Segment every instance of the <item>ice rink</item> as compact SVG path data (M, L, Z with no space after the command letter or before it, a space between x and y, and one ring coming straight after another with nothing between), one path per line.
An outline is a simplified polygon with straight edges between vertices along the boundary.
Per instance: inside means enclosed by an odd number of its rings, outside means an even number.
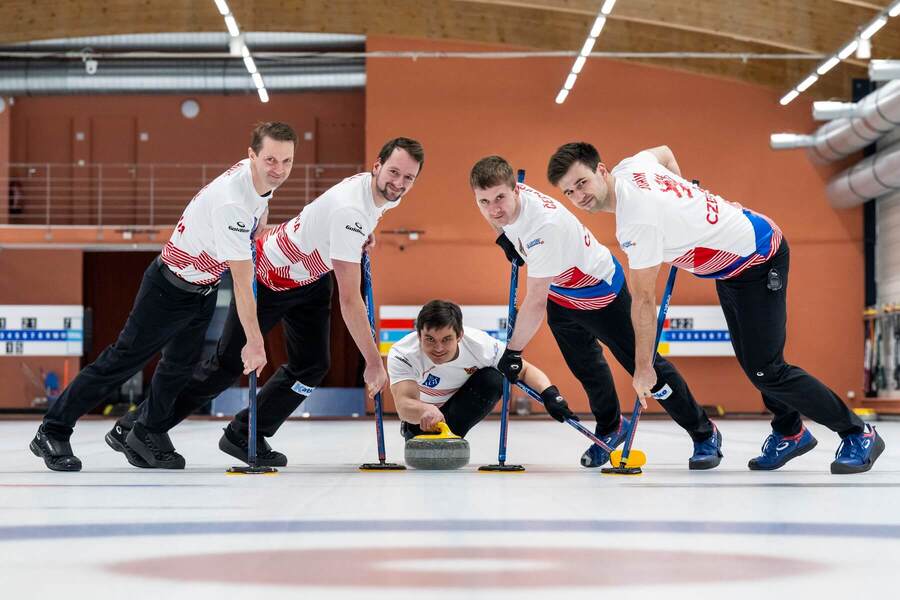
M545 420L512 421L508 462L525 464L527 472L516 474L479 473L476 466L496 462L498 421L487 421L471 431L472 463L458 472L360 472L357 465L377 458L372 421L289 421L271 443L289 456L290 465L273 476L226 476L223 471L234 462L216 448L223 422L193 420L173 431L172 439L189 463L185 471L138 470L102 441L112 420L84 420L71 440L85 467L81 473L52 473L26 449L38 421L0 421L0 575L5 599L58 596L64 598L342 598L346 597L387 598L674 598L853 597L863 593L890 599L900 581L900 422L875 422L888 447L871 473L835 477L828 472L839 438L813 424L819 447L776 472L750 472L746 466L770 430L764 421L719 421L726 456L718 470L689 472L690 439L668 420L643 420L636 445L649 455L643 476L606 476L577 464L586 443L573 429ZM402 463L403 448L396 420L386 423L388 458Z

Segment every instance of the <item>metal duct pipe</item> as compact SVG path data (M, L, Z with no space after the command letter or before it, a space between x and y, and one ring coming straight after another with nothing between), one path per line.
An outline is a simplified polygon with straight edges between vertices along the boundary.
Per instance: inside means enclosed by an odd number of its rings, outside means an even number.
M813 135L814 141L809 150L810 156L818 162L829 162L841 159L862 149L896 127L900 124L900 79L886 84L870 94L857 103L857 117L834 120L820 127Z
M256 89L240 60L220 60L155 61L100 60L96 74L88 75L82 62L64 61L12 61L5 63L0 73L0 95L103 94L135 93L146 94L187 93L255 93ZM365 65L361 58L336 60L307 60L299 64L284 64L259 61L268 89L278 91L302 91L364 88L366 80Z
M80 37L31 41L0 46L0 51L26 51L38 53L51 53L78 52L86 47L98 52L151 51L199 51L220 52L227 51L231 37L228 32L215 32L132 34ZM280 51L363 50L366 36L351 34L274 32L245 32L242 37L252 52Z
M836 208L848 208L860 205L868 200L880 197L900 189L900 143L879 152L859 162L840 174L830 181L826 189L827 194L830 204Z

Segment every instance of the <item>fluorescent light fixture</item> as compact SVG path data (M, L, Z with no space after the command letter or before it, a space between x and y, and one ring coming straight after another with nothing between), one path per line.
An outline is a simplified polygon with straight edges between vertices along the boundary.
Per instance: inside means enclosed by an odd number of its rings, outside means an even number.
M784 106L788 104L799 96L799 92L796 90L792 90L779 100L780 104Z
M778 133L770 135L770 145L772 149L788 149L809 147L814 144L814 136L810 135L804 135L789 133Z
M854 40L847 44L838 54L839 59L843 60L847 58L855 51L859 44L858 40L854 39Z
M896 60L872 60L869 64L869 78L873 81L887 81L895 79L900 79L900 61Z
M824 75L828 72L838 64L839 64L840 60L837 56L832 56L826 61L818 67L816 71L818 75Z
M868 39L860 39L856 52L856 58L862 60L867 60L871 58L871 41Z
M251 74L251 77L255 85L258 89L264 87L264 83L263 82L262 77L258 72Z
M865 40L869 39L887 23L887 17L881 16L876 19L863 30L860 34L860 39Z
M857 104L852 102L818 101L813 103L813 116L815 120L824 121L832 120L840 118L851 118L856 116Z
M609 15L612 11L615 5L616 0L606 0L603 5L600 12L604 15Z
M818 75L814 74L811 74L796 87L797 92L803 92L815 83L818 79Z
M241 44L241 55L245 58L250 57L250 53L249 50L245 44Z
M580 53L581 56L586 57L590 54L597 39L589 36L585 42L583 47Z
M594 38L598 37L602 30L604 26L606 21L606 17L601 15L597 17L594 23L589 35Z
M225 0L214 0L216 6L218 10L223 17L230 14L230 10Z
M888 16L892 18L897 16L900 15L900 1L899 1L894 3L894 4L890 9L888 13Z
M573 87L577 79L577 74L574 73L570 73L565 82L563 88L570 91Z
M261 87L256 91L258 91L258 95L261 102L266 104L269 100L269 96L266 89L267 88Z
M247 70L251 75L256 73L257 69L254 61L252 57L246 55L243 59L245 66Z
M564 88L562 89L561 89L556 98L555 101L558 104L562 104L565 100L569 92L570 91Z
M225 23L229 33L233 37L237 37L240 35L240 31L233 15L229 14L230 15L225 16Z
M580 55L576 60L572 68L571 72L579 75L586 61L586 57Z

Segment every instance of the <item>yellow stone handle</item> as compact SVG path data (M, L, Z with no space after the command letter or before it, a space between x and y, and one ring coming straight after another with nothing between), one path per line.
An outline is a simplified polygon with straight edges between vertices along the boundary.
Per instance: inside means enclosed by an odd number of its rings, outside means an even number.
M460 436L454 434L445 422L442 421L437 424L439 430L438 433L428 433L415 436L415 439L459 439Z

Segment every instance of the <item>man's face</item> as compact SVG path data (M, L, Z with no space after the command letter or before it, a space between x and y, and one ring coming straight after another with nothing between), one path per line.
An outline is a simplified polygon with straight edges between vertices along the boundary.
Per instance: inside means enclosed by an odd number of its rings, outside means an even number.
M435 364L442 364L454 360L458 354L458 348L460 337L449 325L445 327L433 329L429 328L424 328L419 334L420 344L423 351L430 360Z
M474 188L476 203L484 216L493 224L502 227L513 222L518 214L519 204L519 190L505 183L486 189Z
M595 172L582 162L576 160L556 185L562 191L564 196L577 208L592 213L599 212L607 205L608 188L605 177L607 173L605 165L599 164Z
M258 182L264 182L266 188L274 189L281 185L288 177L292 168L294 153L294 143L290 141L277 141L267 136L263 138L258 155L249 148L249 156Z
M389 202L396 202L413 187L421 165L405 150L401 148L395 148L392 153L383 164L377 158L372 172L375 179L375 186L378 194L385 200Z

